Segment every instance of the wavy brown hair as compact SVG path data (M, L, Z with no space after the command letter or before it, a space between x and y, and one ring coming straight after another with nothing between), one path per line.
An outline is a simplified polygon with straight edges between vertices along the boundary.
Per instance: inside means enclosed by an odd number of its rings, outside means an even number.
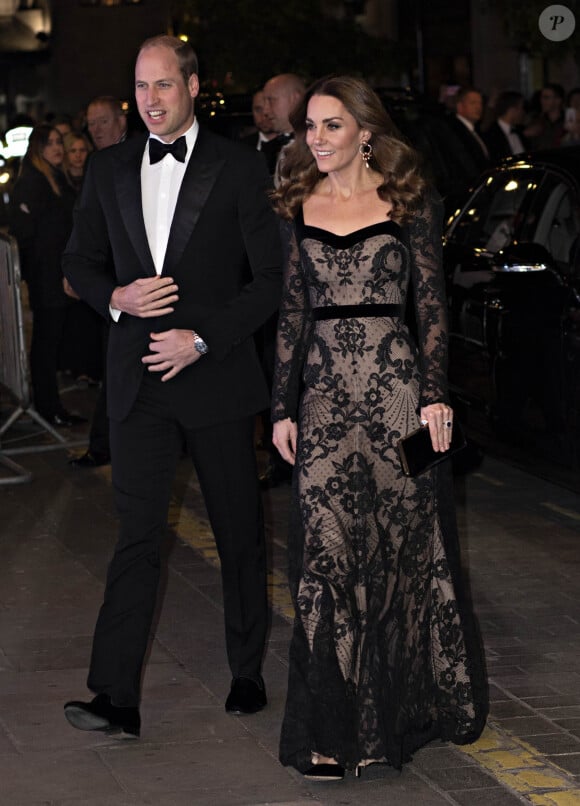
M61 134L52 124L46 123L40 123L35 126L31 132L29 137L27 151L23 160L22 165L23 167L27 162L44 175L51 187L55 195L61 196L61 189L57 178L58 176L57 170L50 165L45 159L42 152L47 145L51 134L55 131L62 140Z
M290 219L295 216L300 206L313 191L318 182L327 175L319 171L313 155L306 143L306 120L308 103L314 95L325 95L337 98L354 118L360 128L371 132L370 143L373 149L369 166L383 176L383 181L376 191L382 200L392 204L391 218L401 224L408 222L425 192L425 181L420 172L418 155L404 140L376 94L366 82L358 78L346 76L329 76L317 81L309 87L302 101L289 117L296 135L293 143L286 148L280 168L281 183L271 195L273 206L277 213L284 218Z

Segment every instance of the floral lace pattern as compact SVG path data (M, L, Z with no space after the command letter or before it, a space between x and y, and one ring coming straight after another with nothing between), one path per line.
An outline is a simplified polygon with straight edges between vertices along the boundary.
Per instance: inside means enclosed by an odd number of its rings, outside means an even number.
M389 220L342 237L304 224L300 213L295 222L283 224L286 271L278 334L278 353L272 404L273 419L299 418L299 432L289 547L290 582L296 613L291 653L288 697L281 739L281 761L301 769L309 765L311 751L334 757L348 768L369 760L382 760L399 767L412 750L436 734L461 742L475 739L483 727L484 704L476 702L471 686L473 665L464 637L464 625L447 560L439 514L435 472L410 480L402 474L396 442L419 425L418 406L445 399L447 339L443 280L440 264L440 210L428 203L405 231ZM407 290L412 279L421 355L401 317L365 315L363 304L395 304L404 309ZM313 309L341 305L361 306L360 314L344 319L317 319Z

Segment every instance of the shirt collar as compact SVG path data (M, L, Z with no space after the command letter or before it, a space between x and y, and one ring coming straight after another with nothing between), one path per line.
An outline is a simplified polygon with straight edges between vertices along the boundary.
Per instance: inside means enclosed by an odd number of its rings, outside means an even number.
M461 115L457 113L456 112L456 116L470 131L474 132L475 128L472 122L465 118Z
M497 122L500 127L506 135L508 135L512 133L512 128L510 124L508 124L504 121L498 118Z

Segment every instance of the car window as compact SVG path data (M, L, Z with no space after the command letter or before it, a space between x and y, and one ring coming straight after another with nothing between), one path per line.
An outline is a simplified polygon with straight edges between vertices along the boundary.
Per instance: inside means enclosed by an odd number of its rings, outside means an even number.
M448 238L452 241L494 253L506 246L512 239L516 230L525 218L526 210L540 182L540 175L536 172L519 170L508 172L487 180L481 187L456 221Z
M548 173L545 177L531 207L530 212L520 235L521 240L541 244L551 254L559 268L566 273L570 270L572 254L577 246L580 233L580 212L577 196L572 188L558 176Z

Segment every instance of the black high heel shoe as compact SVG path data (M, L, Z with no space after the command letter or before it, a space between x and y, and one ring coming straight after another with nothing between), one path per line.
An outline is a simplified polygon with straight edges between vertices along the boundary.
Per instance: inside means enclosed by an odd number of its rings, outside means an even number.
M304 778L313 781L326 782L344 780L345 770L341 765L326 763L322 763L320 764L315 764L303 773Z

